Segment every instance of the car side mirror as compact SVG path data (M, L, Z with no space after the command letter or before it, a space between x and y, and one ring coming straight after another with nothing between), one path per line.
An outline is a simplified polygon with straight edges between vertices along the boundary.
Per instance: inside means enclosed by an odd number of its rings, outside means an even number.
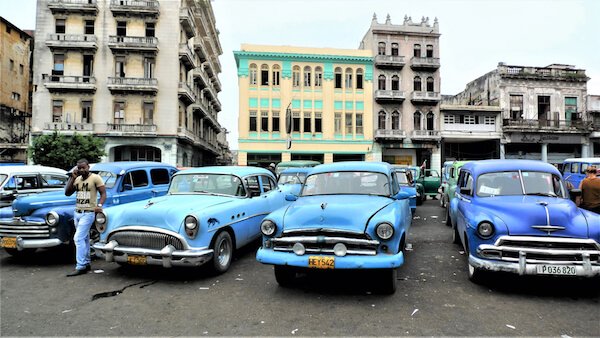
M405 191L401 190L395 195L395 197L397 200L401 200L410 198L411 194Z
M286 194L285 196L285 200L288 201L292 202L297 200L297 196L292 194Z
M464 195L471 195L471 189L465 187L461 187L460 189L460 193Z

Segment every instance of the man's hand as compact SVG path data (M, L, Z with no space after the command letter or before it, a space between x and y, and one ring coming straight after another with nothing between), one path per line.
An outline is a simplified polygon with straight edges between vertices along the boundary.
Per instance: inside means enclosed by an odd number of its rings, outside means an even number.
M73 177L76 177L80 175L79 170L77 167L73 169L72 174Z

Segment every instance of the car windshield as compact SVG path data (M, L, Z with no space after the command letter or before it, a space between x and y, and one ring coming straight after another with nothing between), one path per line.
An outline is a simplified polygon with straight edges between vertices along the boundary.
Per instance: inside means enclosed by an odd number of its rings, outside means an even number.
M356 194L373 195L390 196L390 190L387 176L381 173L371 172L354 171L350 172L330 172L313 174L307 177L305 184L302 191L301 196L327 195L336 194Z
M4 184L4 182L8 176L9 175L4 174L0 174L0 186L3 182Z
M285 173L280 175L278 180L278 184L303 184L306 178L306 173Z
M102 179L105 185L105 188L109 189L113 187L114 187L115 183L116 183L117 175L111 172L105 171L91 171L99 175Z
M208 194L215 195L236 196L240 197L246 195L241 179L235 175L221 174L189 173L191 174L180 174L173 177L168 193L171 194Z
M397 171L395 172L396 178L397 180L400 185L405 185L403 186L409 185L409 182L407 177L406 172L402 171Z
M477 181L477 195L481 197L519 195L530 195L556 197L566 198L566 191L562 182L558 176L545 172L521 171L512 171L510 172L497 172L480 175Z

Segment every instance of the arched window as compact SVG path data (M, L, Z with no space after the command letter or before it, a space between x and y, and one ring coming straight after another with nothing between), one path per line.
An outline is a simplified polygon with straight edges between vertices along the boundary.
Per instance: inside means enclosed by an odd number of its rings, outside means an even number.
M434 81L433 77L428 77L427 80L427 91L430 92L434 92Z
M392 78L391 83L392 87L391 89L396 91L399 90L399 77L397 75L393 75Z
M363 72L362 68L358 68L356 71L356 88L359 89L363 89Z
M421 57L421 45L419 44L414 44L414 57Z
M398 111L394 111L392 114L392 129L395 130L399 130L400 128L400 115Z
M293 87L299 87L300 85L300 67L298 66L294 66L293 69L292 79L292 83Z
M383 110L378 113L378 129L386 129L386 114Z
M345 88L353 88L353 78L352 80L353 74L353 70L350 68L346 68L345 73Z
M417 75L414 79L414 91L421 91L421 78L418 76Z
M398 43L392 43L391 51L391 55L394 56L398 56L399 54L399 47Z
M314 83L315 87L321 87L322 85L322 80L323 72L321 67L320 66L316 66L318 67L315 67L315 76Z
M386 79L385 75L381 74L378 78L378 89L381 90L386 90Z
M303 83L304 87L310 87L311 85L311 67L307 66L304 67L303 78Z
M274 86L279 86L280 84L280 66L278 65L274 65L272 75L273 73L272 84Z
M386 43L384 42L379 42L378 45L378 55L385 55L386 53Z
M249 81L250 85L256 85L257 83L257 65L255 64L251 64L249 67Z
M336 67L334 71L335 79L335 88L342 88L342 70L340 67Z
M429 130L434 130L434 116L433 112L429 112L426 117L426 129Z
M268 86L269 84L269 69L268 65L264 64L262 65L261 66L261 85L264 86Z
M417 110L414 114L414 122L413 120L414 128L412 129L417 130L421 130L421 124L422 114L418 111Z
M431 58L433 57L433 45L427 45L426 48L426 57Z

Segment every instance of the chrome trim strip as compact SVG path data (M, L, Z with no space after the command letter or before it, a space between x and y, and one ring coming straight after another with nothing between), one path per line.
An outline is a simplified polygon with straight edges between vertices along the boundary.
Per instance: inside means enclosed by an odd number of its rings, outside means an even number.
M110 238L114 234L123 231L134 231L152 233L152 232L166 234L178 238L182 243L186 249L193 250L199 248L194 248L189 246L186 239L181 235L175 232L152 226L124 226L126 227L121 227L114 230L107 235L106 239Z
M374 256L377 254L376 250L347 250L347 255L367 255ZM334 250L332 249L305 248L305 252L310 253L317 253L334 254ZM274 251L287 252L293 252L292 248L281 248L274 247L273 249Z
M524 242L529 242L546 243L550 242L559 243L564 243L587 244L593 244L600 251L600 244L593 239L561 238L563 237L548 237L526 236L511 236L505 235L499 237L496 241L494 245L496 246L500 246L506 241L511 241L515 242L519 241Z
M255 217L263 215L267 215L271 213L269 212L265 212L267 213L260 213L248 216L247 216L244 218L238 219L231 222L225 224L221 226L210 229L208 232L214 232L221 229L226 226L230 226L230 225L238 223L249 219Z
M549 234L552 232L566 229L566 227L560 226L544 225L546 226L539 225L535 225L530 227L540 230L548 233ZM549 215L548 217L548 222L549 220Z
M345 243L359 245L379 245L380 241L374 240L359 239L340 237L316 236L292 236L294 237L274 238L272 240L273 243L294 243L298 242L305 243L313 243L318 244L322 243L331 244L340 243Z
M63 243L59 238L49 239L40 240L34 239L24 239L18 236L17 241L17 249L20 250L30 248L42 248L53 247L61 245Z
M600 250L588 250L566 249L548 249L538 248L520 247L516 247L496 246L487 244L483 244L478 247L478 252L492 251L497 252L513 252L537 254L543 254L551 256L564 255L574 255L593 254L600 255Z
M315 227L317 228L313 228L291 229L287 229L283 231L283 234L294 232L316 232L314 231L321 232L344 233L348 233L360 235L365 235L365 233L361 231L344 230L340 229L331 228Z
M45 221L37 222L39 221L27 221L20 219L13 219L9 221L0 221L0 226L2 225L11 226L36 225L34 226L45 225Z

